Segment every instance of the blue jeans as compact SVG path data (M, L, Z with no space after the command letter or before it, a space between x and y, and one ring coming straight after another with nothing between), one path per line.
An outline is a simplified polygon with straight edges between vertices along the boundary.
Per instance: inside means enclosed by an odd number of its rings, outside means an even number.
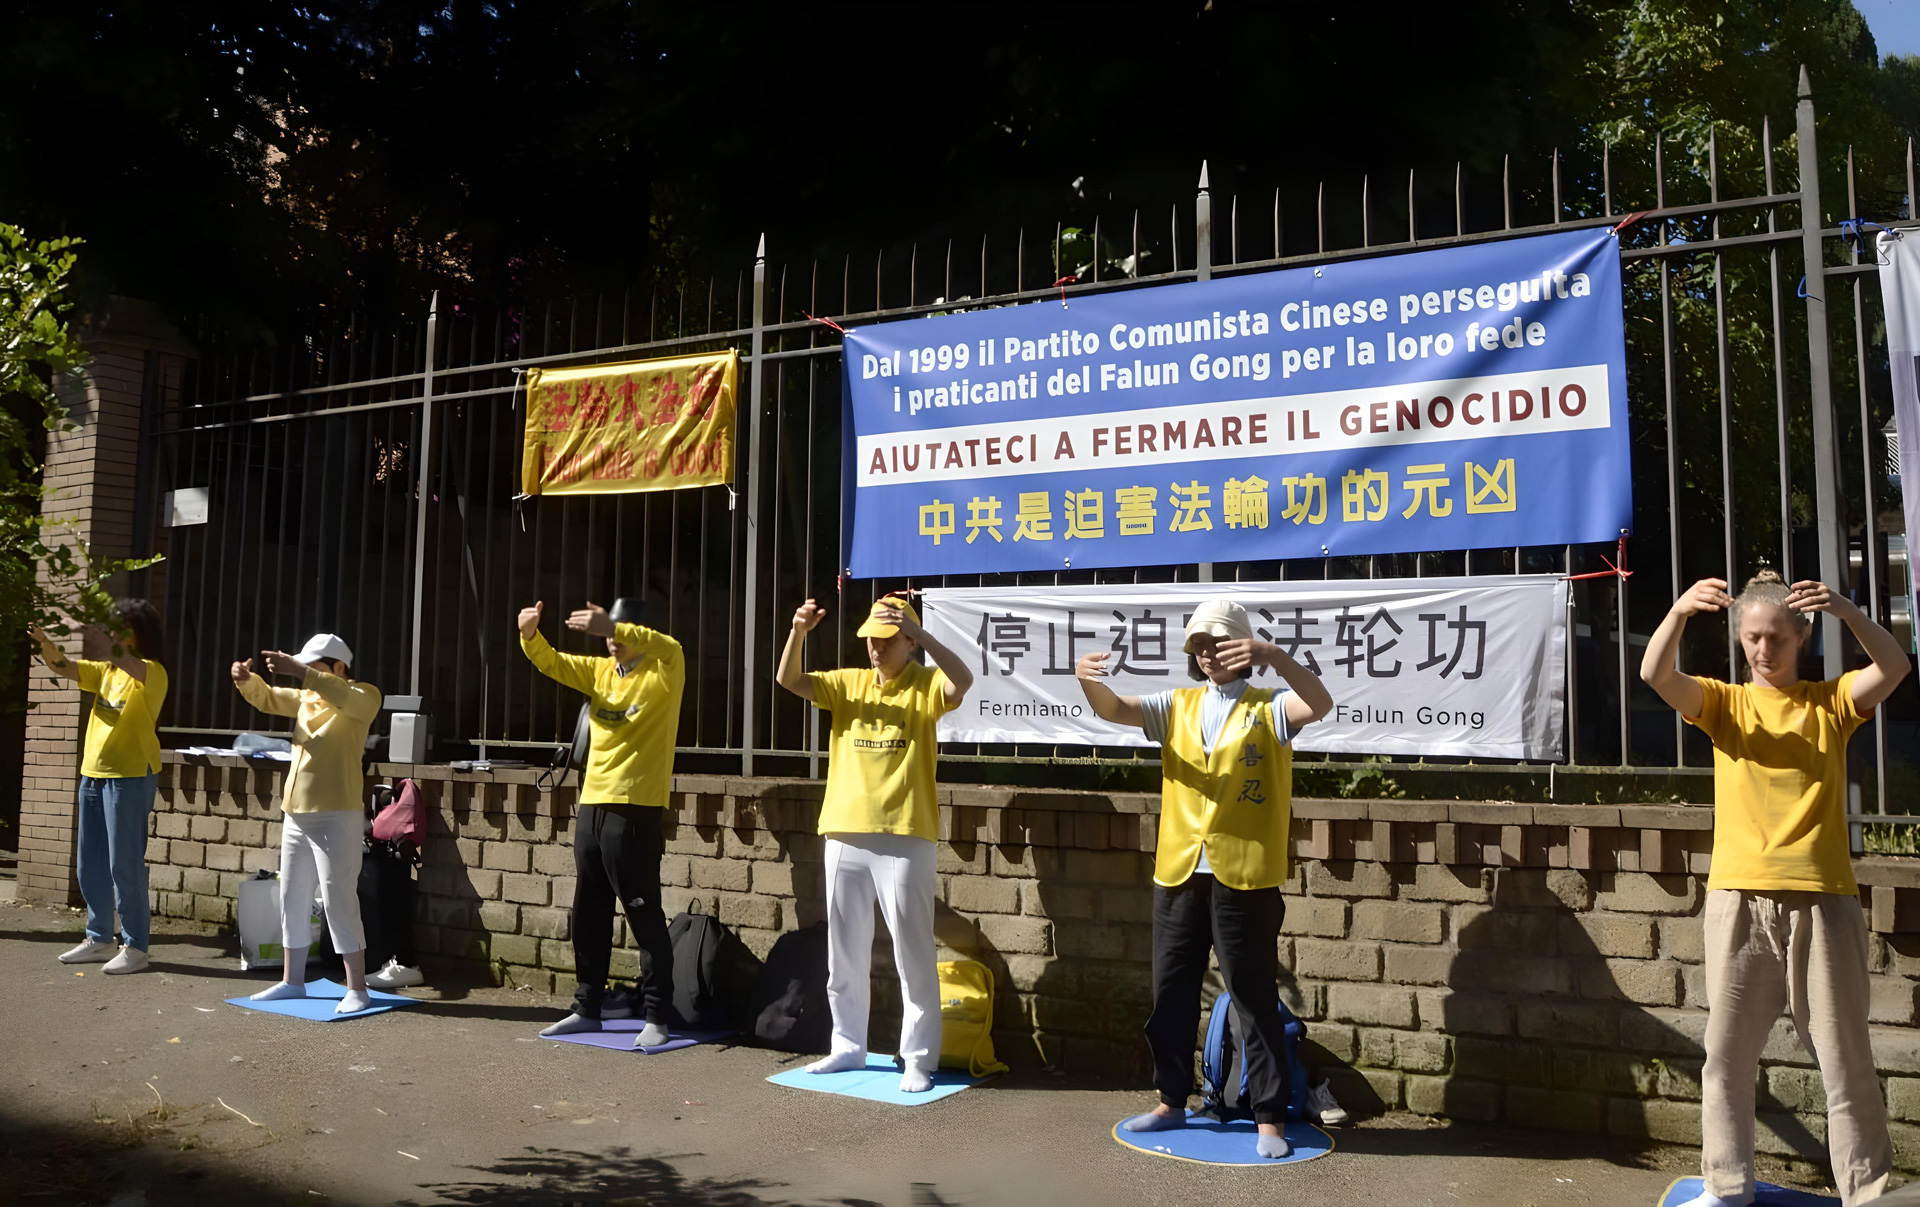
M157 795L157 773L137 778L97 778L82 775L79 790L79 836L76 875L87 909L87 936L99 942L112 938L114 912L117 907L124 945L146 951L150 940L150 909L147 866L145 860L149 816Z

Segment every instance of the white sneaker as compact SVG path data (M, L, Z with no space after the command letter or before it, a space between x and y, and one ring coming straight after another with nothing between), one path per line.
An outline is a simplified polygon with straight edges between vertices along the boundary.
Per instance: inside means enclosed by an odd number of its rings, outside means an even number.
M1348 1123L1349 1113L1339 1105L1332 1092L1329 1081L1324 1080L1309 1087L1305 1107L1305 1113L1323 1126L1337 1126Z
M109 975L135 973L146 970L150 962L148 952L127 946L120 949L119 954L105 964L102 972Z
M392 958L380 969L366 978L366 982L370 987L383 990L390 990L420 985L424 983L424 973L417 967L400 965L396 958Z
M99 940L87 937L78 945L62 953L57 957L60 962L70 964L105 962L114 959L119 949L117 944L111 941Z

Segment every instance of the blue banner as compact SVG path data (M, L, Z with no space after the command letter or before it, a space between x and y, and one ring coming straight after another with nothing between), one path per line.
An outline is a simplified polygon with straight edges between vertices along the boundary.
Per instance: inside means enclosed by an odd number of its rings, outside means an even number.
M885 324L850 331L843 342L854 516L849 565L855 577L881 577L1286 558L1613 541L1630 525L1631 498L1619 253L1610 231L1580 231Z

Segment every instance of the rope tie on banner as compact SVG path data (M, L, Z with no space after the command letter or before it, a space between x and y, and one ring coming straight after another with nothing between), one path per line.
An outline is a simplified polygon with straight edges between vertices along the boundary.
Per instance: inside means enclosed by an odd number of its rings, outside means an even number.
M1577 581L1591 579L1613 577L1623 582L1632 575L1632 571L1627 569L1627 536L1623 533L1619 539L1617 549L1618 564L1600 554L1600 559L1608 566L1606 570L1573 575L1560 576L1563 581Z
M1842 240L1857 254L1867 254L1868 237L1866 231L1870 229L1891 234L1898 238L1902 233L1878 223L1863 219L1841 219L1838 225ZM1888 260L1876 258L1878 263L1883 266L1887 264Z
M1073 274L1067 274L1058 278L1052 285L1059 290L1063 310L1068 308L1065 291L1065 285L1077 283L1077 276Z
M1621 231L1657 211L1653 210L1646 210L1635 212L1630 214L1611 230L1617 236Z
M803 310L803 315L810 320L828 327L844 336L848 334L847 329L829 317L816 316Z

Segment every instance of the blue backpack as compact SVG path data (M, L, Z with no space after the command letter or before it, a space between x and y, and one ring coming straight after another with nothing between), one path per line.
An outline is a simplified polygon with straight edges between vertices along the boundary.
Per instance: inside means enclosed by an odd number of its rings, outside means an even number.
M1243 1026L1231 1006L1229 994L1222 992L1213 1003L1202 1053L1202 1104L1198 1113L1224 1121L1252 1119ZM1277 1003L1283 1025L1284 1049L1281 1055L1286 1088L1285 1118L1290 1121L1304 1119L1308 1084L1307 1070L1299 1058L1298 1044L1304 1035L1304 1026L1283 1002Z

